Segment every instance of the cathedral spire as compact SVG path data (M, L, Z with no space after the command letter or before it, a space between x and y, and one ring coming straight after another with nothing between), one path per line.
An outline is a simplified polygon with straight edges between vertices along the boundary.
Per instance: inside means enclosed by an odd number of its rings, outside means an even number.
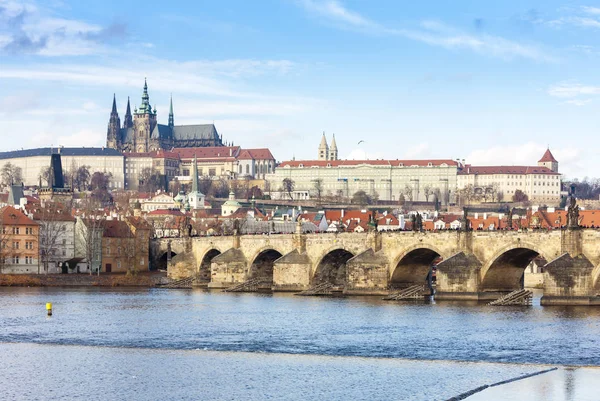
M133 127L133 122L132 118L130 104L130 100L128 96L127 106L125 115L124 120L124 128L128 128Z
M113 94L113 101L111 114L117 114L116 98L116 94Z
M174 119L173 108L172 95L171 93L170 104L169 118L168 125L171 127L175 126L174 125Z

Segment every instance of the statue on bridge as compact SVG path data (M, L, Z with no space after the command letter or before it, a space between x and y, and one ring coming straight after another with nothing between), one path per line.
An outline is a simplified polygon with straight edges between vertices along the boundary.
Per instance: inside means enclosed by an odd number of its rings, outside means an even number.
M579 207L576 203L576 200L574 196L570 196L570 203L568 207L567 214L567 228L573 229L574 228L579 228Z
M468 216L468 211L467 207L463 207L463 216L461 220L461 230L464 231L471 231L470 222L467 216Z
M421 213L417 212L411 216L412 226L413 231L423 231L423 223Z

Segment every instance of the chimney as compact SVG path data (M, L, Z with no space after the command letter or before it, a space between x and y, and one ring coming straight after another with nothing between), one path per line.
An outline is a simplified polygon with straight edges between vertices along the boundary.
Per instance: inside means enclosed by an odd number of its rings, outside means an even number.
M487 220L487 213L484 213L483 215L483 219L486 220Z
M477 219L478 219L478 213L477 211L474 215L474 218Z
M344 209L341 209L341 218L345 217L344 216Z
M229 151L230 157L232 156L232 151L231 147Z

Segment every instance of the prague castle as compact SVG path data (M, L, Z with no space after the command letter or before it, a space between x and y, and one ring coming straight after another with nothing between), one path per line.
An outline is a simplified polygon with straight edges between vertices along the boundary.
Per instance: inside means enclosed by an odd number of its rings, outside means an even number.
M170 108L167 125L159 124L157 120L157 112L156 107L152 108L149 99L147 82L143 89L142 102L139 108L135 108L132 116L129 98L123 124L121 124L116 105L116 97L113 98L113 103L107 130L107 147L123 152L144 152L155 151L163 149L197 147L206 147L223 146L222 138L217 131L214 124L182 125L175 125L172 98L170 104Z

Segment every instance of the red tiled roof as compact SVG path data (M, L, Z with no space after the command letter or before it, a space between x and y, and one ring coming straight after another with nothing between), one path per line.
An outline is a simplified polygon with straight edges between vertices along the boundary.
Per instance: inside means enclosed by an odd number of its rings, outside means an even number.
M178 154L180 158L185 159L193 159L195 155L199 159L212 159L221 160L224 158L232 157L236 157L240 150L240 146L233 146L229 147L208 147L186 148L173 148L171 151Z
M468 165L457 173L460 175L488 174L520 174L525 175L530 174L561 175L559 173L554 172L546 167L536 166L472 166Z
M134 237L128 225L124 221L116 220L107 220L102 223L104 228L103 237L122 238L129 238Z
M540 162L557 162L557 161L552 154L548 148L542 157L539 161Z
M24 214L20 211L16 209L11 206L4 206L0 211L0 216L3 225L33 225L35 226L39 224L29 218Z
M243 149L238 156L237 159L244 160L275 160L272 154L268 148L260 148L258 149Z
M458 166L457 161L446 159L433 159L429 160L333 160L329 161L323 160L295 160L282 162L279 167L284 167L288 166L293 167L299 167L301 163L303 167L326 167L328 164L332 167L367 165L384 166L392 166L396 167L400 166L409 167L413 166L428 167L430 162L432 166L440 166L445 163L448 166Z

